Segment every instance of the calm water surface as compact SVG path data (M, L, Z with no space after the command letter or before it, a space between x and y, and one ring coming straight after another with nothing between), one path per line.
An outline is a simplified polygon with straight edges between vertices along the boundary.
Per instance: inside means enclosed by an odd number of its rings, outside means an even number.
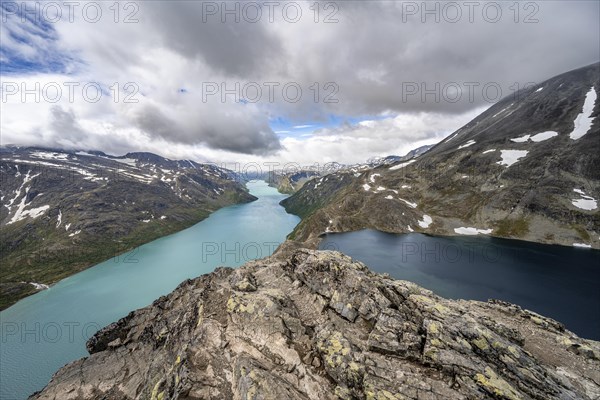
M560 321L570 330L585 338L600 340L600 251L596 250L546 245L485 237L434 237L421 234L394 235L371 230L363 230L349 233L327 234L320 245L322 249L338 250L364 263L377 272L386 272L395 278L412 281L446 298L482 300L501 299Z
M127 256L128 264L122 258L109 260L61 281L51 288L24 299L0 313L1 332L0 351L0 400L24 400L35 391L43 388L56 370L68 362L87 355L84 342L98 329L126 315L133 310L147 305L160 296L169 293L184 280L210 272L219 265L238 266L249 260L270 255L299 221L298 217L286 213L278 203L285 197L262 181L253 181L247 185L251 193L260 198L255 202L227 207L216 212L203 221L185 230L141 246Z

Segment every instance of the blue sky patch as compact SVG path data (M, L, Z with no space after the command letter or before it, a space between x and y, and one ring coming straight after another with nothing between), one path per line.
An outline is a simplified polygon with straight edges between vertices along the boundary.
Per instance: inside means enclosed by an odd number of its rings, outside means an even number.
M80 62L70 55L60 50L57 45L58 35L53 25L38 16L22 12L21 7L13 8L16 3L8 2L0 2L0 8L3 27L3 33L0 38L0 72L4 75L19 75L41 73L54 73L67 74L72 72L73 67ZM25 54L18 49L23 46L34 50L30 54Z

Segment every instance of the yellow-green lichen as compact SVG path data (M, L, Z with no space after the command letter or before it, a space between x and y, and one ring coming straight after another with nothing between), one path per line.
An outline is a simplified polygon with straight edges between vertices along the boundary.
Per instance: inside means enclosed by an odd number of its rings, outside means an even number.
M472 348L471 344L468 341L461 337L457 337L456 341L464 348L467 350L471 350Z
M532 315L531 320L538 325L545 325L545 322L540 318Z
M505 398L511 400L518 400L522 399L519 393L507 382L496 374L490 367L486 367L485 371L485 375L480 373L476 374L475 381L486 390L492 393L497 396Z
M557 336L557 341L562 344L568 347L574 344L573 343L569 338L567 338L561 336Z
M427 346L423 354L425 358L428 358L432 360L435 360L438 353L438 349L434 346Z
M151 400L158 400L158 391L160 387L160 385L162 381L159 380L155 385L152 390L151 395Z
M377 393L371 392L367 393L367 399L378 400L400 400L404 398L405 397L398 397L401 395L395 395L390 392L386 390L380 390L376 392ZM370 397L368 396L372 393Z
M438 311L439 313L444 314L449 312L450 310L449 308L439 303L436 303L434 307L434 309Z
M239 282L237 286L239 290L248 290L251 286L250 282L246 280L242 280L244 281Z
M476 346L481 350L487 350L489 347L488 342L482 337L483 338L479 338L472 341L472 343Z
M353 398L348 388L340 386L336 386L335 389L335 395L340 399L346 400L347 399L351 399Z
M430 298L422 295L410 295L410 298L418 303L426 304L429 305L435 302Z
M255 312L255 304L247 299L243 299L247 301L239 301L242 299L233 296L228 299L227 306L227 311L230 313L238 312L239 313L246 313L251 314Z
M439 332L439 325L435 322L430 322L428 326L428 333L434 334L438 334Z
M342 342L343 338L342 334L338 332L334 332L327 340L320 342L318 347L321 352L324 356L324 360L330 367L334 368L340 366L344 361L344 356L348 355L350 351L350 347L345 347Z
M477 327L476 330L478 333L484 337L489 340L492 336L491 332L487 329L485 328L481 328Z
M360 367L361 366L357 363L355 362L351 362L350 361L349 366L351 370L356 372L359 371Z
M508 350L514 357L518 359L520 358L520 354L517 348L513 346L508 346Z

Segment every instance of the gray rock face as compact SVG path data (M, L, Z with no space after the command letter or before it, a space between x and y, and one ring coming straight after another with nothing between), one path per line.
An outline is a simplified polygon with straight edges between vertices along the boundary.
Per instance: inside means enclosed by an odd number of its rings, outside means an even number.
M600 343L579 338L557 322L507 303L446 300L416 285L373 273L364 265L336 252L300 249L250 263L239 269L221 268L210 274L182 283L174 292L98 332L88 343L89 357L74 362L59 370L46 388L31 399L161 399L367 399L371 400L424 399L598 399L600 395Z

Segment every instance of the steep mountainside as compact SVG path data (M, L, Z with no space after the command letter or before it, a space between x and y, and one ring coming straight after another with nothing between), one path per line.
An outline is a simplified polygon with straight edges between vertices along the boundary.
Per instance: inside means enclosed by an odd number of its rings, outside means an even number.
M412 150L403 156L396 156L392 155L385 157L376 159L368 163L373 165L373 167L381 165L385 165L392 164L398 162L407 161L420 156L430 150L434 145L425 145Z
M3 147L1 151L0 171L1 187L0 223L2 244L1 252L2 268L0 272L0 308L4 308L21 298L95 263L128 251L143 243L187 227L205 218L210 212L227 205L255 200L231 171L190 161L169 160L151 153L131 153L121 157L112 157L100 152L72 152L34 148ZM124 255L122 261L127 261L128 255Z
M434 146L432 145L426 145L412 150L403 156L398 156L392 155L384 157L376 157L369 160L365 164L345 165L333 162L321 166L317 166L312 169L308 167L304 169L296 170L290 172L282 171L272 171L262 178L268 182L270 186L277 188L282 193L291 194L295 193L303 187L303 185L312 181L313 187L319 188L324 179L319 179L326 176L328 180L336 177L332 173L336 173L340 176L351 173L357 176L359 172L367 169L385 165L390 165L400 161L407 161L416 158L425 153Z
M413 284L373 273L364 265L336 252L300 250L286 256L281 255L249 263L240 269L220 268L214 272L182 283L175 291L98 332L87 344L91 356L69 364L57 372L46 388L31 398L43 400L99 399L106 400L148 399L152 400L231 399L307 400L344 399L389 400L474 400L479 399L534 400L590 400L600 398L600 343L581 339L565 329L560 323L506 303L447 300Z
M324 186L306 185L294 195L282 202L286 209L304 218L290 238L304 242L316 243L320 233L370 228L399 233L416 231L443 235L466 234L482 234L540 242L600 248L600 215L597 208L600 195L600 107L597 94L600 90L600 64L595 64L550 79L534 87L522 90L502 100L417 159L373 168L356 175L330 174L328 179L339 184Z
M266 179L269 185L276 188L281 193L291 194L294 193L302 187L309 179L320 176L319 171L305 170L292 172L274 171L269 173Z

